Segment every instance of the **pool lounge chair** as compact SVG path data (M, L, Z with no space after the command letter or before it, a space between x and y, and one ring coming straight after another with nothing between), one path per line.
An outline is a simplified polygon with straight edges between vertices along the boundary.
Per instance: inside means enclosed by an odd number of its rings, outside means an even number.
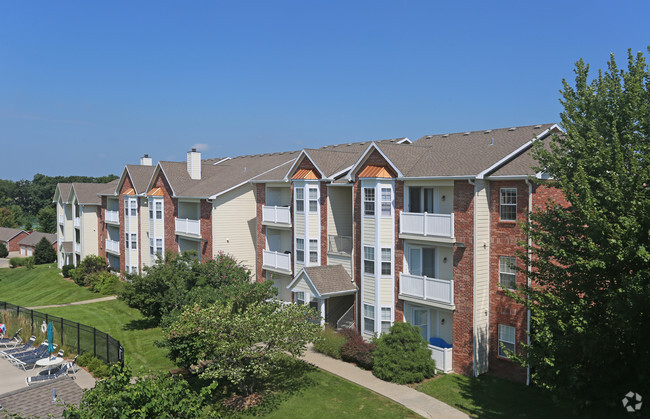
M11 362L18 367L26 371L27 367L32 367L32 369L35 369L37 361L46 357L47 354L43 354L39 355L35 355L28 357L23 357L19 359L10 359ZM62 358L64 354L64 350L60 350L56 356Z
M36 339L36 337L35 336L31 336L28 342L23 346L19 348L8 349L3 351L0 351L0 357L5 358L6 358L11 354L15 354L20 352L24 352L35 348L33 345Z
M72 372L76 379L75 365L78 354L73 360L62 365L60 369L56 373L52 374L41 374L34 376L30 377L26 377L25 381L28 386L31 384L57 379L64 376L69 376L69 373Z
M20 337L20 333L23 329L21 327L13 336L11 339L7 338L0 339L0 346L7 348L13 348L15 347L22 342L22 338Z
M7 358L11 363L16 363L16 360L20 360L30 358L36 355L40 359L45 357L48 351L48 343L43 341L36 349L25 352L22 352L14 354L9 354Z

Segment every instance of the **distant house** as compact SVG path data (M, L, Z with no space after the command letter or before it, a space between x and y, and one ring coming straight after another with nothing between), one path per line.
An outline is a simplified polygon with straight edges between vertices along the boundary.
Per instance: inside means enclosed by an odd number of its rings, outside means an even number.
M37 232L33 232L23 239L18 243L20 251L21 256L32 256L34 252L36 245L45 237L53 247L55 251L58 250L56 245L57 243L57 235L48 233Z
M9 252L14 252L19 251L19 244L18 244L21 240L29 235L29 233L25 231L19 229L3 227L0 227L0 243L4 244Z

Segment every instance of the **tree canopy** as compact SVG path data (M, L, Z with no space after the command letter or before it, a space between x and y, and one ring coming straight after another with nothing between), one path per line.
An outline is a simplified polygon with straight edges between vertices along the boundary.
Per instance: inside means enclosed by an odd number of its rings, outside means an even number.
M532 288L521 288L517 299L532 311L531 333L532 343L517 359L531 367L533 381L540 386L560 391L591 406L607 404L618 409L622 397L629 391L650 395L650 334L646 331L650 320L650 152L650 74L643 54L629 52L626 71L619 69L612 55L606 69L590 80L589 66L581 60L576 63L574 86L564 79L561 102L565 107L560 119L566 135L554 136L549 148L537 143L535 153L541 169L551 177L546 186L559 188L568 204L549 202L533 210L527 230L533 244L521 257L531 264Z
M55 262L57 258L57 254L49 240L44 236L37 244L34 249L34 260L35 264L42 264Z

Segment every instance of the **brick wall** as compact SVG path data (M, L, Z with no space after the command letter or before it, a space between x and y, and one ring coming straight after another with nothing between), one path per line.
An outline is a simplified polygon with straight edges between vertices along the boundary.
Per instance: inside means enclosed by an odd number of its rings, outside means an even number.
M357 180L353 185L353 230L354 262L353 279L358 289L355 301L354 320L356 328L360 333L361 331L361 299L361 243L362 239L361 228L361 191L360 182Z
M399 276L402 271L403 273L404 249L404 240L399 239L399 235L400 211L404 211L404 181L397 180L395 183L395 214L394 221L395 219L394 232L395 236L394 263L395 263L394 270L395 277L394 282L395 304L395 322L404 322L404 302L398 298L399 292Z
M175 217L177 216L178 208L176 202L177 200L172 198L172 191L170 186L163 174L159 170L152 188L161 188L163 195L163 209L164 231L164 251L178 253L178 244L175 232Z
M257 183L256 186L256 217L257 223L256 228L257 232L256 239L256 282L266 282L266 271L262 268L263 264L263 250L265 249L266 239L266 233L265 226L262 225L262 208L266 202L265 198L266 184Z
M206 200L200 200L200 229L202 241L201 244L201 260L213 259L213 251L212 228L212 204Z
M327 210L328 212L327 197L327 191L328 185L324 182L320 182L320 231L321 263L322 267L327 265L327 257L328 235L328 217Z
M16 235L16 236L12 238L7 242L6 243L7 250L10 252L16 252L20 251L20 249L19 242L29 235L27 232L21 231L21 232ZM57 222L58 224L58 220L57 218Z

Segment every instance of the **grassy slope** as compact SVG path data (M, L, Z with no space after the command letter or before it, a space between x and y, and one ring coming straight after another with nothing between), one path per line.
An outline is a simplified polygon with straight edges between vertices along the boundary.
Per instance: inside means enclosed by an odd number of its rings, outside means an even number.
M60 270L53 264L50 265L40 265L31 270L24 268L17 268L13 269L7 268L0 269L0 300L22 306L36 306L58 304L91 299L103 296L63 279L60 274Z
M417 387L418 390L444 402L469 414L473 417L487 418L498 417L535 418L572 417L573 413L567 404L554 399L551 395L540 390L502 379L487 375L483 375L478 378L473 378L455 374L450 374L424 383Z
M165 356L165 350L154 346L154 341L162 339L162 330L158 327L152 328L147 325L139 311L131 308L121 301L110 301L83 305L43 309L39 311L58 316L94 327L109 334L120 342L125 348L126 362L130 365L134 372L138 373L140 368L154 372L164 372L174 366Z

